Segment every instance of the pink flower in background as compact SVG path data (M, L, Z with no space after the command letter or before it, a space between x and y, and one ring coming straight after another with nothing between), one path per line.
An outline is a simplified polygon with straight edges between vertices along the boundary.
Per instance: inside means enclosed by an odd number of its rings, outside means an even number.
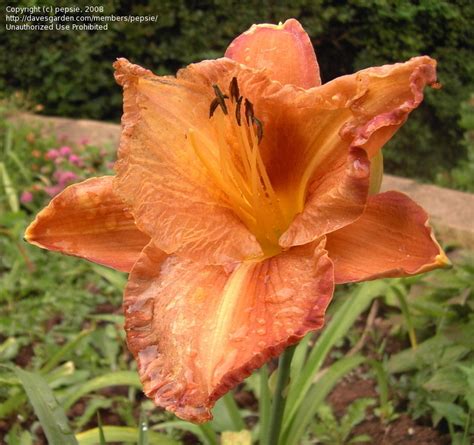
M71 164L74 165L78 166L80 167L84 165L83 161L78 155L72 154L71 154L68 159Z
M55 149L52 149L48 150L45 157L47 158L45 159L52 159L50 160L57 159L60 155L59 151Z
M53 186L48 186L44 188L44 191L51 197L53 197L63 190L64 187L62 185L58 184L57 184Z
M32 202L33 198L33 194L32 193L28 191L24 191L21 195L20 200L21 203L26 204Z
M58 184L65 185L77 179L78 177L74 172L68 171L63 171L59 170L54 173L54 177L58 182Z
M89 139L87 138L82 138L81 140L80 138L79 144L84 145L88 145L89 143Z
M72 149L68 146L62 146L59 150L60 155L65 156L65 157L71 154L72 153Z

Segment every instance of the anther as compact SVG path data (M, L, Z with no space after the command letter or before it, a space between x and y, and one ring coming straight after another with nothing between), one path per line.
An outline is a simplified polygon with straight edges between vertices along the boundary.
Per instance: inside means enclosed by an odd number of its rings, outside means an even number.
M231 100L237 102L240 96L238 84L237 79L236 77L233 77L230 83L229 89L230 93Z
M220 104L220 100L217 98L215 98L211 103L209 113L209 117L210 119L213 115L215 111Z
M247 99L245 99L245 104L244 102L245 108L245 113L247 124L250 125L250 123L252 120L254 116L253 104Z
M236 105L235 114L238 125L241 126L241 105L243 98L241 95L236 101Z
M224 95L218 86L219 85L213 85L213 88L220 105L225 115L229 114L228 113L228 110L225 101L228 97L227 95Z
M256 125L257 134L258 143L259 145L263 137L263 125L261 121L257 118L254 115L252 118L252 122Z

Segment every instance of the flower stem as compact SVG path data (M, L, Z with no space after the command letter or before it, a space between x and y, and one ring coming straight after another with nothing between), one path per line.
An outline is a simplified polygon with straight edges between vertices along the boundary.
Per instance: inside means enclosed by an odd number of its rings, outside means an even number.
M268 440L263 442L261 445L274 445L278 444L286 401L286 396L285 391L289 381L290 369L291 362L295 351L296 345L287 348L280 357L279 362L276 387L273 399L270 420Z

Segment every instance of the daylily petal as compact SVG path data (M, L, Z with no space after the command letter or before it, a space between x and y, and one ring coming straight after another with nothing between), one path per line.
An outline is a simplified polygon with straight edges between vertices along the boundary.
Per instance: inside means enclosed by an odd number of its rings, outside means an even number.
M369 185L370 167L366 152L361 149L353 149L350 153L346 164L318 183L313 184L314 191L309 193L303 212L297 215L293 222L279 240L279 244L284 248L308 243L320 236L346 226L356 220L363 213L366 203Z
M276 25L268 24L253 25L250 29L234 39L227 49L225 56L250 67L259 69L263 68L271 71L271 78L285 84L290 84L307 89L321 84L319 67L314 50L309 37L299 22L294 19L289 19L283 24Z
M159 247L167 253L177 252L192 258L200 258L212 264L222 264L260 255L261 249L255 238L224 201L219 190L193 150L187 138L190 128L207 139L212 138L213 130L209 122L209 106L214 97L211 84L193 80L192 71L188 79L177 79L173 77L156 77L149 71L130 63L124 59L119 59L115 64L117 81L124 87L124 114L122 120L122 133L119 152L119 159L116 165L117 174L116 185L118 192L130 207L139 228L152 237Z
M131 273L124 303L128 346L136 357L145 393L158 404L187 420L202 422L212 418L210 410L217 399L269 359L280 354L285 347L296 342L309 331L320 328L323 324L325 310L333 294L333 268L322 241L299 247L260 262L243 262L230 271L221 266L209 266L175 256L167 257L152 245L146 247Z
M281 239L281 244L286 247L312 241L320 236L349 224L362 214L363 207L363 191L367 185L366 168L360 149L366 150L369 159L375 156L381 147L405 121L409 113L418 106L423 97L422 91L425 85L436 81L435 61L427 57L416 57L407 62L363 70L353 75L341 77L327 84L311 90L305 95L295 95L295 105L299 111L292 116L295 120L288 123L288 128L294 128L293 132L286 132L280 150L273 150L267 161L272 176L282 178L286 174L286 183L300 182L296 199L305 203L303 212L293 223ZM348 198L356 198L346 203L352 210L346 213L339 211L341 218L331 218L328 222L326 213L319 206L326 207L329 185L332 181L340 191L342 184L352 182L359 192L352 195L342 194ZM357 161L362 167L355 176L350 175L353 156L359 157ZM334 189L329 195L341 196L340 192ZM268 129L269 138L277 133ZM267 143L278 144L276 137ZM292 165L292 169L286 169L286 165ZM345 178L343 171L350 172ZM320 103L314 103L316 96ZM271 122L278 122L274 117Z
M112 187L113 179L112 175L89 179L83 182L69 186L58 195L38 214L25 233L25 239L30 243L46 249L84 258L97 263L128 273L149 241L149 237L138 230L135 225L133 217L126 208L123 202L114 192Z
M421 207L404 194L395 191L369 196L366 209L362 217L352 224L332 233L327 236L327 249L335 267L335 279L337 284L351 282L362 281L386 277L398 277L412 275L424 272L450 264L448 259L435 239L431 228L428 223L428 215Z
M305 90L269 80L264 71L256 71L228 59L201 62L179 72L178 78L154 76L148 71L122 60L117 63L117 80L125 86L124 128L119 156L117 182L119 192L130 207L139 228L151 236L160 248L169 254L175 252L193 259L204 258L211 264L222 264L257 256L261 253L255 237L249 233L250 222L244 225L216 182L185 137L191 129L218 160L224 154L211 150L226 150L218 140L217 131L209 117L208 108L214 98L212 85L220 85L225 93L232 78L237 77L241 94L254 104L255 114L263 125L263 138L258 149L283 216L276 229L283 234L296 214L302 212L307 214L295 220L281 240L283 247L306 243L351 223L362 213L369 176L366 160L360 149L367 150L370 158L419 103L422 97L422 87L435 81L435 62L428 57L417 57L405 63L367 69L351 76L342 77L322 86ZM325 208L331 208L331 200L337 206L340 217L328 220ZM239 190L234 193L238 200Z

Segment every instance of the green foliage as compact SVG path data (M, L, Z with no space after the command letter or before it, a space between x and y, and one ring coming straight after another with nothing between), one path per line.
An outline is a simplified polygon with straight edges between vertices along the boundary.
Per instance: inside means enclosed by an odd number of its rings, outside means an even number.
M283 21L291 17L298 18L309 33L318 55L324 82L369 66L398 62L424 53L438 59L439 79L444 87L438 91L427 91L425 102L389 144L385 153L387 172L429 180L439 179L461 189L473 189L466 175L472 170L472 150L463 144L463 130L459 122L462 104L474 90L473 28L474 6L470 1L422 0L418 2L385 0L354 0L343 2L334 0L254 1L205 0L198 2L185 0L153 2L149 1L105 0L105 14L128 14L159 15L158 21L138 25L121 22L109 24L109 31L73 32L0 32L6 50L0 65L0 90L10 94L21 90L31 101L42 105L46 114L117 120L121 112L121 92L112 79L112 62L118 57L126 57L160 74L171 73L190 63L204 59L220 57L231 40L254 23ZM18 4L24 6L34 4L33 0L20 0ZM67 0L53 2L58 6L70 6ZM78 0L75 5L83 7L88 4L87 0ZM454 168L459 168L463 173L449 173ZM465 162L471 162L471 170L466 171Z
M387 372L401 376L394 383L402 398L408 399L408 411L415 419L430 416L433 424L437 425L442 421L447 422L453 443L468 445L467 437L474 435L474 426L470 420L474 406L474 300L473 285L474 271L472 257L467 257L449 275L437 272L425 277L419 277L407 280L400 280L401 287L409 302L410 315L417 332L417 336L422 340L416 348L409 348L392 355L388 360L386 366ZM398 304L394 301L388 303Z
M214 409L214 420L202 426L178 420L156 408L150 400L143 401L134 362L124 346L123 317L120 312L121 294L126 279L125 275L80 260L41 250L25 244L21 239L27 224L48 198L44 193L27 205L19 199L21 192L40 179L30 168L32 159L42 167L50 165L43 155L60 141L42 136L42 130L13 126L5 122L0 127L0 161L8 173L8 184L0 182L0 360L0 368L0 420L11 423L5 440L8 445L29 445L39 440L35 412L46 431L53 435L72 430L79 444L101 443L101 435L95 419L98 413L113 414L117 426L104 422L102 429L106 444L121 439L146 443L177 444L190 435L206 445L217 445L226 432L251 430L253 443L268 440L272 401L276 398L274 373L268 378L271 364L249 378L245 386L259 401L259 411L239 408L231 392L219 400ZM280 444L290 445L305 443L355 443L368 437L352 435L353 428L362 422L366 410L378 417L383 426L395 420L402 410L414 417L448 429L455 445L467 445L474 428L471 418L474 407L474 296L472 289L474 274L472 258L460 260L452 271L437 271L429 275L395 280L383 280L341 287L329 309L329 323L317 336L310 334L296 347L289 372L289 382L281 393L287 398ZM325 404L326 397L348 373L362 373L377 382L378 406L362 400L354 402L339 419ZM367 329L368 338L357 351L353 348L362 334L358 322L364 321L368 307L378 307L383 299L384 311L381 316L391 329L381 335L380 329ZM95 161L87 161L85 174L95 175L107 171L107 166ZM385 351L387 339L402 342L402 351L395 353ZM40 157L31 156L36 149Z
M44 430L49 442L53 444L78 445L69 426L65 412L59 405L46 381L40 375L28 372L15 366L14 371L23 386Z
M474 191L474 94L470 98L461 104L461 115L459 123L460 127L464 130L464 134L462 142L466 151L466 158L460 159L457 165L451 172L447 171L437 175L436 179L439 184L444 186L456 188L466 191Z
M339 421L335 416L331 407L326 404L322 404L318 410L317 415L317 420L312 428L314 435L317 439L317 443L321 443L327 445L341 445L358 443L363 442L371 442L371 437L367 435L358 435L350 438L351 434L353 428L365 420L367 408L375 404L375 400L368 398L362 398L355 401L347 408L347 412Z

